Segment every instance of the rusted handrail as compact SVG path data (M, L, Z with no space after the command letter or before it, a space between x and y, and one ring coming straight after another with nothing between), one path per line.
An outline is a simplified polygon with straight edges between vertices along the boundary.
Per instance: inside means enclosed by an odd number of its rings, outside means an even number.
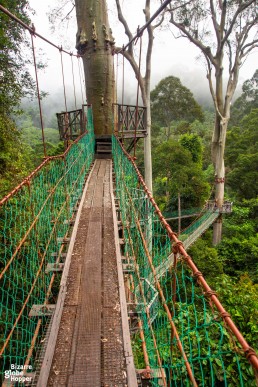
M177 237L176 233L173 232L168 223L165 219L160 210L146 184L133 159L126 151L119 141L118 141L124 154L132 164L138 177L139 181L143 187L145 192L152 204L155 209L156 213L167 232L170 238L173 243L174 250L176 249L179 254L181 255L188 266L191 270L194 277L195 277L209 299L216 307L222 319L224 320L226 329L235 336L242 348L244 354L247 359L252 366L256 374L258 373L258 356L256 352L250 346L234 323L230 315L224 308L218 298L216 294L210 287L204 278L202 273L200 272L190 256L189 256L184 248L183 244Z

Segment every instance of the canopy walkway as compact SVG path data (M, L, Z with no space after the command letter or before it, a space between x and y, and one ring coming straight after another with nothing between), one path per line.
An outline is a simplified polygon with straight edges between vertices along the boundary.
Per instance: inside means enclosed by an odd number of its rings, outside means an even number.
M211 211L207 210L201 217L194 222L186 229L180 234L180 238L183 242L184 243L184 247L186 250L205 232L215 221L220 215L220 213L219 209L215 209L217 210Z
M258 356L247 343L206 282L160 212L132 159L125 151L116 137L112 138L112 154L106 159L94 161L95 145L90 107L87 108L87 129L61 156L48 158L26 179L0 202L1 300L1 385L6 386L132 386L143 385L160 386L199 385L208 386L229 385L233 379L236 386L255 386L255 373L258 368ZM187 231L185 243L209 226L219 213L208 211L200 220L195 230Z
M194 222L180 234L180 238L183 243L185 251L214 223L214 221L219 217L220 213L218 209L214 212L206 211L199 219ZM173 254L170 254L156 269L156 277L158 279L164 275L170 270L173 265L174 261ZM152 282L154 281L154 277L152 276L148 279Z
M137 106L117 104L114 110L114 135L95 139L91 107L82 101L82 109L75 109L69 112L67 108L62 54L66 53L72 61L77 56L52 43L0 5L0 10L31 33L45 159L42 164L0 202L0 386L5 387L29 386L46 387L119 387L154 386L173 387L177 386L250 387L258 384L258 356L244 338L220 302L216 293L209 286L186 250L219 216L220 212L211 203L205 213L182 234L182 240L173 232L156 204L132 158L122 146L123 139L129 141L129 150L135 149L136 141L146 136L146 108ZM61 58L65 111L57 115L61 139L65 141L67 148L61 156L47 157L35 52L33 40L36 36L56 48ZM146 29L147 25L134 36L131 43ZM161 10L168 4L167 0L161 4Z

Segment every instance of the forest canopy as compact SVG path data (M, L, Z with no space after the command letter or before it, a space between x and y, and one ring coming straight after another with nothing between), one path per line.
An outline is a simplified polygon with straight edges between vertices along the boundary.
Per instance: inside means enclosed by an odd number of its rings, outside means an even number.
M257 235L258 231L258 149L257 145L258 135L258 69L252 78L244 82L241 96L232 104L225 151L226 168L225 172L225 198L235 203L233 213L223 217L223 240L216 246L212 245L211 231L207 231L189 250L194 261L218 293L225 307L232 315L252 345L257 347L258 333L257 317L258 299L258 271L257 267L258 253ZM198 104L191 91L182 84L179 78L171 74L160 81L150 94L151 100L154 197L167 218L172 213L178 215L181 210L190 210L194 208L199 214L205 209L205 204L214 194L214 166L211 155L212 132L219 112L214 109L206 109ZM43 160L43 153L37 107L32 104L23 104L23 114L20 113L23 96L35 93L33 81L28 70L30 63L26 56L27 38L22 29L0 12L0 103L0 195L4 195ZM59 141L56 125L51 117L51 127L45 129L48 156L63 152L63 145ZM28 2L24 0L19 2L6 0L2 3L25 22L30 23L28 12ZM173 216L169 221L173 229L181 231L178 222L178 216ZM141 168L143 158L143 147L138 147L137 162ZM183 229L194 221L194 217L181 219ZM186 19L184 30L188 28Z

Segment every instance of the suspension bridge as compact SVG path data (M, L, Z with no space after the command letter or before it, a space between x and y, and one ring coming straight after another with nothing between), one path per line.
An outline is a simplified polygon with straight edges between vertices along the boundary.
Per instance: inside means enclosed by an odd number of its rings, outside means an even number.
M181 241L165 219L148 189L134 161L121 142L121 132L119 128L111 137L95 138L91 106L83 104L82 108L58 114L60 135L67 144L67 150L60 156L46 157L40 166L0 202L0 286L1 290L0 319L0 365L2 386L59 386L89 387L108 386L255 386L257 382L258 356L246 341L220 302L216 293L209 286L186 250L222 213L231 211L229 202L220 210L212 202L208 203L205 213L183 233ZM119 105L122 129L131 140L129 151L137 140L129 134L131 129L137 124L138 138L146 136L144 122L144 109Z

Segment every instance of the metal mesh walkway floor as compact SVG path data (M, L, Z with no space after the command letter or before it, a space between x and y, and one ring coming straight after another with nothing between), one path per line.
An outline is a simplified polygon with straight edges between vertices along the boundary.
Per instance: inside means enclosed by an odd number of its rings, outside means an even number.
M67 281L67 288L54 356L47 386L61 387L65 386L72 387L118 387L126 385L126 369L123 346L123 341L116 256L110 185L111 176L111 160L96 160L92 171L82 209Z

